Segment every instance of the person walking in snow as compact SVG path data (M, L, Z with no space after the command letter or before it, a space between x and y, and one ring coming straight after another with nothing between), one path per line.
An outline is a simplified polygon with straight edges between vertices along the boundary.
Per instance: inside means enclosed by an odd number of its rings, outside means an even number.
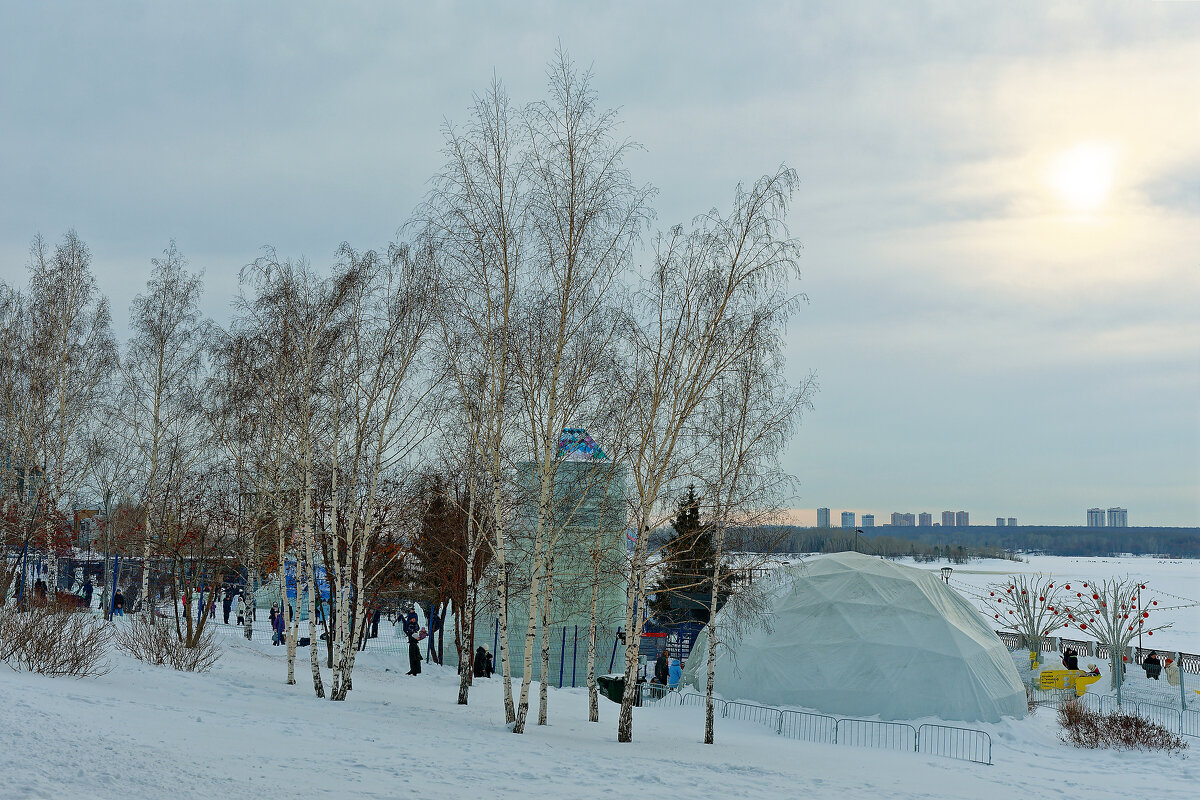
M232 589L226 588L222 601L223 622L227 625L229 624L230 616L232 611L233 599Z
M651 682L656 684L667 685L669 680L670 662L669 652L664 648L659 654L654 666L654 675Z
M482 644L476 650L473 663L473 675L476 677L487 677L488 673L488 654L486 649Z
M239 592L236 607L236 619L238 625L245 625L246 607L245 598L243 594Z
M283 616L273 603L270 614L270 624L273 632L272 639L273 646L279 646L283 631Z
M420 642L424 637L426 633L423 628L419 633L408 634L410 669L406 674L412 676L419 675L421 671L421 661Z
M124 611L125 599L123 593L118 589L113 596L113 610L112 612L114 616L124 616Z
M681 661L677 658L670 658L668 687L673 690L678 687L681 679L682 672Z
M82 589L83 589L83 596L84 606L90 609L94 590L93 585L88 577L85 577Z

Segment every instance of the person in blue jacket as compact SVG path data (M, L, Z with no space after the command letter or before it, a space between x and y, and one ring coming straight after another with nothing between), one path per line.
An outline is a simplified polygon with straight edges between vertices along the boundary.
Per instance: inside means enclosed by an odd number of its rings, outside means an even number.
M682 669L680 659L672 657L670 660L669 673L669 689L675 689L678 687L681 679Z

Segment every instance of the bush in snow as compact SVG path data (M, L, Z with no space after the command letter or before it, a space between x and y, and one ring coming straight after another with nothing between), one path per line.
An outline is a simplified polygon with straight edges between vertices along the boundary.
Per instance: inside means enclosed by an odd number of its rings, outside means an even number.
M1104 714L1091 711L1076 702L1068 702L1059 710L1059 721L1064 730L1060 737L1063 742L1087 749L1108 748L1135 750L1161 750L1172 753L1186 749L1188 745L1180 736L1174 734L1161 725L1138 716L1119 712Z
M104 674L110 669L104 660L110 636L104 621L80 612L77 599L72 596L69 603L36 603L23 610L13 606L0 607L0 660L17 670L53 676L85 677Z
M194 647L188 647L167 624L153 624L147 614L132 619L129 625L118 629L116 635L117 646L139 660L153 665L166 665L180 671L199 672L207 671L219 658L221 651L212 628L206 627L199 633Z

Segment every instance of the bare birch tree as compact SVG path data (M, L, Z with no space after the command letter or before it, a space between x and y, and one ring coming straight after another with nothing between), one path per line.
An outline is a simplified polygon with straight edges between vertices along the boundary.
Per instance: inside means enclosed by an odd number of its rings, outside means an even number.
M632 514L638 534L631 560L625 630L625 687L618 724L618 741L632 742L632 711L637 692L638 647L644 622L649 533L662 522L670 503L670 492L686 473L685 455L695 447L688 438L705 404L712 398L716 382L767 341L775 340L797 300L787 292L787 279L797 273L798 246L784 226L787 204L797 179L793 170L782 168L746 189L738 186L730 213L710 212L698 219L693 231L686 234L678 227L657 243L652 274L646 277L628 324L629 366L625 390L629 396L632 437L630 462Z
M652 190L634 185L624 162L634 143L615 138L616 111L598 109L589 73L580 73L560 49L548 67L548 97L527 109L527 149L533 270L523 294L515 373L525 420L534 517L522 686L513 732L524 732L539 604L544 622L549 624L555 551L567 521L554 511L559 502L555 484L560 463L559 442L564 428L588 422L607 393L597 392L592 381L602 362L611 356L617 334L616 294L648 212L646 202ZM547 675L541 674L538 724L547 724ZM542 629L542 665L548 664L548 630Z
M726 560L726 531L730 526L755 527L777 522L785 492L793 481L780 469L779 458L802 409L807 408L816 385L811 376L794 388L785 380L780 352L781 338L764 335L757 350L752 350L716 383L712 400L706 407L698 435L704 439L701 475L706 478L703 495L711 511L714 553L706 648L705 721L704 743L714 743L714 693L716 649L720 643L718 611L724 592L745 594L754 590L752 586L731 587ZM743 606L754 607L754 602L744 601Z
M439 265L439 334L442 360L446 365L479 470L487 476L487 486L478 499L489 506L486 515L492 526L492 555L495 566L501 669L506 722L516 722L508 641L508 542L510 460L508 446L513 385L513 341L517 321L516 300L523 276L529 214L523 165L519 148L521 128L503 86L494 80L487 93L475 98L468 123L463 130L447 125L444 132L445 165L418 216L423 236Z
M203 287L199 276L187 271L187 262L172 241L161 257L152 260L153 269L144 294L139 294L132 303L130 325L133 332L121 364L121 428L138 450L143 489L142 507L145 513L142 553L141 596L153 624L155 618L150 591L151 558L155 537L152 525L162 502L165 452L172 447L184 457L199 457L206 452L205 432L209 429L197 423L202 419L199 397L205 353L211 342L211 327L198 311ZM184 463L176 474L189 468Z
M88 476L86 424L89 412L97 403L106 378L116 364L116 351L110 330L108 302L99 291L90 268L92 253L72 229L52 251L39 235L31 246L29 310L30 346L25 350L32 373L29 401L33 407L37 466L41 471L39 483L47 511L59 514L70 513L64 504L77 497ZM49 590L53 596L58 584L57 554L61 543L55 540L55 527L48 516L43 526L49 567Z

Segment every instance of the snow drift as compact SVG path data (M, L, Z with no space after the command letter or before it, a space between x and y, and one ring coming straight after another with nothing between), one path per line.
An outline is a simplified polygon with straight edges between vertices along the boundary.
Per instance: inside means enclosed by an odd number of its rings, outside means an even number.
M800 566L783 567L771 577L771 632L760 627L738 635L725 628L729 648L717 648L716 689L726 698L805 707L839 715L907 719L935 716L947 720L998 722L1004 716L1021 717L1026 711L1026 696L1012 660L999 638L970 603L930 572L853 552L819 556ZM707 637L702 632L687 663L684 681L703 688L706 675Z

